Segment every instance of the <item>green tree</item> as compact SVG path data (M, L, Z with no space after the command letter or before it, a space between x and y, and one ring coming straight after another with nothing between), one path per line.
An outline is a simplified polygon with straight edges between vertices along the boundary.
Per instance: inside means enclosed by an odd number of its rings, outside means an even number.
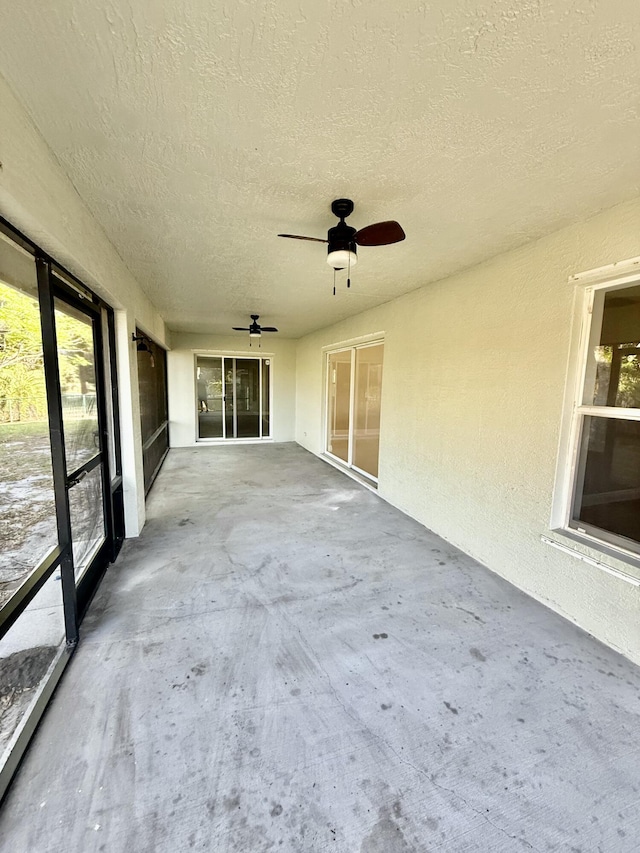
M0 421L17 420L36 420L45 418L47 413L39 306L34 298L0 281ZM81 370L92 362L92 330L90 326L62 312L56 312L56 329L60 378L63 393L78 393L94 392L94 388L87 389L83 376L92 372Z

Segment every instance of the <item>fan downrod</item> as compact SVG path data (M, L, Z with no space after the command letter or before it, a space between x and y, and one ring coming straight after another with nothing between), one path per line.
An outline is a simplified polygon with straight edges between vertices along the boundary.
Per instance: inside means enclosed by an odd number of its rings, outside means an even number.
M331 205L331 210L334 215L340 219L343 220L353 212L354 208L354 202L349 199L335 199Z

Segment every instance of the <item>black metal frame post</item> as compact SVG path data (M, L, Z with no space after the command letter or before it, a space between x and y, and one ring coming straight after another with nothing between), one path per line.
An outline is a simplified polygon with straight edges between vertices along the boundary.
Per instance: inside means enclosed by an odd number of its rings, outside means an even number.
M61 551L60 571L67 645L75 646L79 638L79 620L71 541L71 527L67 480L62 403L59 379L59 370L53 294L50 260L37 255L36 262L42 336L46 394L47 398L58 538Z

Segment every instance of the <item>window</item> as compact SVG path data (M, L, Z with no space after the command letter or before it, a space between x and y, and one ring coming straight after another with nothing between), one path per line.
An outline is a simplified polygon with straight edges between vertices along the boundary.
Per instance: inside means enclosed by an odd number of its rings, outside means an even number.
M587 288L585 295L586 322L577 397L572 428L571 479L565 503L564 528L625 551L640 554L640 281L615 285L607 284Z

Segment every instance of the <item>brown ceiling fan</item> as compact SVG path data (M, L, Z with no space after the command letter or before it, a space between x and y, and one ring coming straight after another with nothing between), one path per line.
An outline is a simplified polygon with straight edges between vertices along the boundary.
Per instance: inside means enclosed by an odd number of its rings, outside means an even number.
M327 239L288 234L278 234L279 237L325 243L328 244L327 263L336 270L349 268L357 263L357 246L380 246L392 244L404 240L406 236L404 231L398 222L392 220L375 223L358 230L346 224L345 219L354 211L354 201L347 199L337 199L332 202L331 207L332 213L340 219L339 223L328 231ZM349 278L346 286L350 286Z
M232 327L233 330L238 331L249 331L249 338L256 337L260 337L262 332L278 332L277 327L262 326L258 323L259 315L250 315L252 320L250 327Z

